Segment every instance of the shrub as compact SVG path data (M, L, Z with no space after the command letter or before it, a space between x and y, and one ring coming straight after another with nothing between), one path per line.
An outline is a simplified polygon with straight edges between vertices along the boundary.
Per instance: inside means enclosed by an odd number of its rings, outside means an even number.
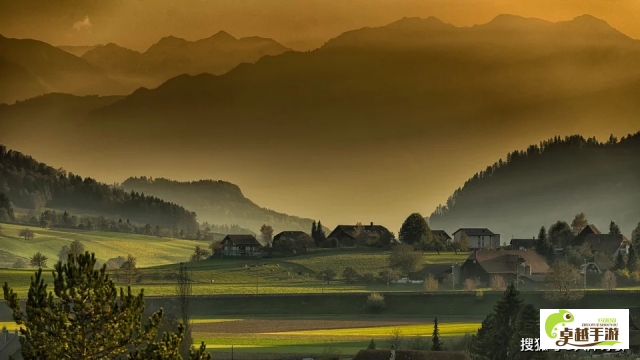
M428 277L424 279L423 287L425 291L430 292L437 291L439 286L438 280L434 278L430 273Z
M385 306L384 296L378 293L374 292L370 294L369 295L367 299L366 306L367 311L375 313L381 312L384 310Z
M638 270L635 271L631 273L631 277L634 282L640 282L640 271Z
M476 300L481 301L483 300L484 293L483 290L477 290L475 296L476 296Z
M632 283L632 276L627 269L624 269L620 270L616 270L614 274L614 275L618 282L622 285L628 285Z
M401 244L396 246L395 246L393 250L389 256L388 261L390 267L395 269L399 269L402 273L407 274L411 272L419 269L420 265L422 265L422 255L414 250L410 245Z
M608 270L607 270L604 274L602 278L602 288L605 290L615 290L616 284L616 275L612 272Z
M491 279L491 284L492 290L497 291L502 291L506 289L506 286L505 281L503 277L499 275L494 275Z
M343 278L349 283L355 280L358 276L359 275L356 270L351 267L348 267L344 269L343 274Z
M19 258L13 263L12 267L15 268L26 268L29 266L25 259L21 259L23 258Z
M465 280L464 286L464 290L467 291L472 291L476 289L476 285L475 281L469 278Z
M368 345L367 349L371 349L370 350L376 349L376 344L373 338L372 338Z
M364 282L367 283L373 283L376 279L376 277L374 273L370 272L364 272L361 277Z

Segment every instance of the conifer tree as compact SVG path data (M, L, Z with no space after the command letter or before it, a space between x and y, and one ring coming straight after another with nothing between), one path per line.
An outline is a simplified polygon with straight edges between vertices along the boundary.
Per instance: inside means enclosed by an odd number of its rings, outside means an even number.
M540 330L539 317L539 311L532 304L527 304L522 307L517 316L515 322L514 332L511 342L509 354L510 358L518 360L541 359L545 356L537 352L525 352L521 351L521 340L528 338L534 339L539 337Z
M522 301L514 284L509 284L502 298L494 307L493 313L487 316L483 322L481 327L478 331L477 335L472 338L472 346L474 354L481 358L485 358L499 360L509 360L508 352L515 329L515 319L522 306Z
M317 241L320 242L326 240L326 235L320 220L318 220L317 225L316 231L317 237Z
M631 242L633 246L640 245L640 221L632 232Z
M637 258L635 252L634 246L630 246L627 259L626 267L630 274L631 273L638 269L637 268Z
M6 281L3 286L4 298L11 311L15 322L21 326L21 351L24 358L31 359L96 359L128 357L132 359L181 359L176 355L183 334L165 334L159 342L155 341L157 330L163 317L163 310L157 311L143 323L143 315L145 307L143 291L134 296L129 286L126 293L121 287L119 300L115 285L106 272L106 265L99 270L93 269L96 262L95 255L87 253L74 257L71 253L66 263L58 262L53 272L54 282L54 292L47 292L47 287L42 276L42 269L38 270L32 278L26 305L26 312L23 312L17 295ZM203 344L200 349L191 351L192 359L210 359L210 355L205 354Z
M368 345L367 349L372 349L370 350L376 349L376 344L373 338L372 338Z
M621 231L618 225L613 221L610 222L609 230L609 234L616 235L621 235Z
M618 253L614 266L615 270L622 270L626 268L627 266L627 265L621 252L618 252Z
M316 241L317 244L317 231L315 219L312 223L311 234L312 238Z
M434 328L432 336L432 346L431 350L434 351L442 351L443 349L442 350L443 343L439 336L438 321L437 317L435 317L434 320Z

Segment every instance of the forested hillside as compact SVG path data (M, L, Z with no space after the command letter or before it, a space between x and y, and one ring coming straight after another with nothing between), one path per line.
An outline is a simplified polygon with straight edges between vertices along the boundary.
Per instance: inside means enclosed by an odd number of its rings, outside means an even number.
M214 224L237 224L258 233L262 224L270 224L276 231L291 230L298 230L310 232L313 220L288 215L260 207L244 196L240 188L236 185L225 181L205 180L186 182L180 182L162 178L151 179L143 176L129 178L121 184L126 191L133 190L142 192L181 204L190 210L197 212L201 220L205 220Z
M134 192L126 192L122 189L110 186L88 177L83 178L79 175L67 172L62 169L55 169L28 156L16 151L8 150L4 145L0 145L0 193L4 193L16 207L31 209L39 209L45 207L59 209L71 209L93 213L98 213L116 218L129 219L133 222L192 232L197 231L196 213L184 209L183 207L156 197Z
M629 236L640 219L640 132L618 140L613 136L606 142L599 142L594 138L586 139L578 135L562 138L558 137L533 145L522 151L515 151L507 155L506 161L500 160L472 177L449 197L445 205L440 205L430 217L431 228L454 230L461 227L485 226L496 232L502 233L502 240L508 242L511 237L528 237L536 234L541 225L547 226L558 220L570 221L576 213L584 212L590 221L605 230L612 219L619 224L623 233Z

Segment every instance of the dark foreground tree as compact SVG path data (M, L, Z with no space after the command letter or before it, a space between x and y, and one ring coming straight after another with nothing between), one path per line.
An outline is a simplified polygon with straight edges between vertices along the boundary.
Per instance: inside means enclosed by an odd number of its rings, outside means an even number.
M129 286L126 295L121 287L119 299L113 282L106 273L106 266L99 270L93 269L96 261L94 254L85 253L76 258L70 257L67 263L58 262L53 272L54 282L54 291L47 293L47 286L44 282L40 268L32 279L26 306L26 312L22 311L18 297L5 281L3 288L5 301L11 310L15 322L20 326L22 354L25 359L101 359L109 358L150 359L182 359L177 352L183 337L183 326L177 334L165 334L160 341L155 341L157 329L163 318L163 309L156 312L143 323L143 315L145 307L143 291L134 296ZM202 345L199 349L192 349L189 359L211 359Z
M540 315L539 310L530 304L526 304L520 310L515 320L515 331L511 341L509 355L511 359L523 360L536 359L544 359L546 355L539 352L529 351L529 346L533 351L535 344L524 344L525 350L527 351L522 351L523 349L522 339L534 339L539 337L540 331Z
M511 358L508 353L510 344L514 335L516 317L522 306L522 301L514 284L510 284L504 293L502 298L494 307L493 313L487 316L483 322L481 327L478 331L477 335L473 337L473 351L476 356L483 359L510 360Z
M434 319L434 329L432 335L432 345L431 350L434 351L442 351L443 343L440 339L438 325L438 321L437 317L435 318Z

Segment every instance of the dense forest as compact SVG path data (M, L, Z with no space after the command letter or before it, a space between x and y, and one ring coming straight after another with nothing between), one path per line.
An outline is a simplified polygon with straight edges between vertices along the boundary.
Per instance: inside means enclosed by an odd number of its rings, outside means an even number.
M612 136L605 142L599 142L594 138L585 138L581 136L556 137L529 147L525 150L515 151L507 155L506 162L501 159L469 179L449 197L446 203L437 207L430 217L430 226L452 230L462 227L481 226L502 233L502 240L508 242L510 237L528 237L536 235L538 227L560 220L570 221L576 213L584 212L594 224L603 229L614 218L628 237L640 218L640 132L618 139Z
M152 227L158 227L183 230L190 233L197 231L196 213L188 211L181 206L158 198L133 191L127 192L120 188L101 183L89 177L83 178L79 175L67 172L62 169L55 169L28 156L0 145L0 193L4 193L15 207L29 209L53 208L58 209L73 209L80 212L97 213L113 218L124 218L136 223L147 224Z
M225 181L205 180L186 182L180 182L162 178L151 179L143 176L129 178L122 183L122 187L128 191L139 191L181 204L191 211L196 211L201 219L214 224L237 224L242 227L247 228L257 233L263 224L270 224L276 232L287 230L294 230L309 231L313 220L292 216L263 208L254 203L243 195L241 189L236 185Z

